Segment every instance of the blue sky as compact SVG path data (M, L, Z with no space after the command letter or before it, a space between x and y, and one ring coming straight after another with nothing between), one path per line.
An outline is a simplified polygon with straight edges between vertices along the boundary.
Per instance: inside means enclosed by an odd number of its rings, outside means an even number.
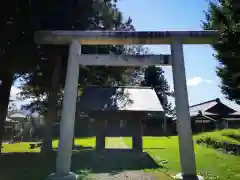
M131 17L136 30L143 31L172 30L201 30L201 21L204 20L204 10L208 9L208 0L133 0L119 0L118 6L123 13L125 18ZM213 56L214 52L209 45L184 45L184 53L186 73L188 85L189 104L191 105L219 97L224 103L232 104L235 108L239 107L227 101L226 101L219 87L220 81L215 72L217 62ZM151 53L158 54L170 53L170 46L158 46L149 46ZM172 71L170 66L164 69L165 75L170 85L172 86Z
M208 2L204 0L136 0L119 0L118 6L123 13L124 17L126 18L130 16L133 20L136 30L150 31L165 30L201 30L201 22L204 18L203 10L207 10L208 6ZM218 97L226 103L231 104L236 108L240 108L238 106L226 101L223 95L222 95L218 86L220 82L218 77L216 76L215 69L217 63L213 56L214 52L209 45L193 45L189 46L184 46L184 50L186 73L188 85L188 92L190 105L213 99ZM169 46L149 46L151 53L158 54L170 53L170 49ZM170 85L172 86L172 75L171 66L164 69L165 75ZM11 93L13 97L19 90L13 86ZM22 102L18 102L19 105Z

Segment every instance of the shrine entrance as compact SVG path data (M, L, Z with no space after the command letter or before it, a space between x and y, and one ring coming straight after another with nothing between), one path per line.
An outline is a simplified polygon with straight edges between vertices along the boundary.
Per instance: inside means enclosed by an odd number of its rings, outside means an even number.
M108 31L40 31L35 33L35 40L37 44L61 44L70 45L67 72L64 93L63 105L61 117L60 136L56 166L56 173L48 178L61 180L66 179L76 179L76 176L72 173L70 173L72 149L72 141L74 129L75 112L79 71L79 65L86 66L130 66L134 67L156 65L172 65L175 99L177 119L177 125L179 141L179 145L181 169L183 177L197 178L194 150L193 145L191 125L189 113L189 106L184 63L183 44L213 44L218 38L218 31L167 31L145 32L130 32ZM100 45L119 45L142 44L163 44L171 46L171 62L165 62L164 56L154 55L131 56L117 55L99 55L81 54L81 45Z

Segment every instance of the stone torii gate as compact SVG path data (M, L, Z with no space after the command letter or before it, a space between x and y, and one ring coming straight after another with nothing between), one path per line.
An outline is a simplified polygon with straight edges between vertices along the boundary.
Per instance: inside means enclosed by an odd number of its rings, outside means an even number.
M81 54L81 45L119 45L142 44L166 44L171 46L171 56L175 97L176 111L178 123L177 123L179 142L180 160L182 176L183 179L197 179L194 150L193 145L191 125L189 113L189 106L184 63L183 44L213 44L217 39L219 35L217 31L162 31L148 32L144 31L138 32L101 31L39 31L35 33L35 40L37 44L61 44L70 45L68 64L65 87L60 129L60 139L58 149L56 164L56 172L48 177L48 179L61 180L71 180L76 179L76 175L70 172L72 149L72 142L74 127L76 104L77 90L79 71L79 65L93 66L143 66L165 64L169 65L169 62L164 62L163 56L152 55L140 56L136 57L132 56L112 55L95 55Z

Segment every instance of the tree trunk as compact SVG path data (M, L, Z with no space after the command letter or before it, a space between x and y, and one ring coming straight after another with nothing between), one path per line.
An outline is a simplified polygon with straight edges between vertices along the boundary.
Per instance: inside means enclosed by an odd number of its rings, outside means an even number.
M7 114L9 101L10 94L11 88L13 81L13 73L7 72L6 72L2 78L2 84L0 86L0 154L1 152L2 142L4 134L4 125Z
M59 87L59 81L62 63L62 59L60 57L56 57L52 60L54 60L54 68L52 76L51 87L49 87L48 98L48 103L47 114L45 118L44 136L43 145L43 151L47 153L53 152L52 151L52 122L56 119L57 113L57 106Z

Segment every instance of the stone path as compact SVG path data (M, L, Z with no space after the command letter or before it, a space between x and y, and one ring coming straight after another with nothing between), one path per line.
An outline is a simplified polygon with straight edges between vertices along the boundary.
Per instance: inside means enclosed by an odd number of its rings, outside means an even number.
M91 179L92 180L153 180L157 179L150 174L142 171L141 170L127 171L122 170L122 171L117 172L101 173L97 174L93 174L88 177L89 180ZM107 138L106 141L106 147L104 148L113 149L126 149L130 148L124 143L124 141L122 137L115 137L113 138Z
M125 149L129 148L124 142L123 138L121 137L114 138L116 137L112 138L107 138L106 147L106 148L119 149Z

